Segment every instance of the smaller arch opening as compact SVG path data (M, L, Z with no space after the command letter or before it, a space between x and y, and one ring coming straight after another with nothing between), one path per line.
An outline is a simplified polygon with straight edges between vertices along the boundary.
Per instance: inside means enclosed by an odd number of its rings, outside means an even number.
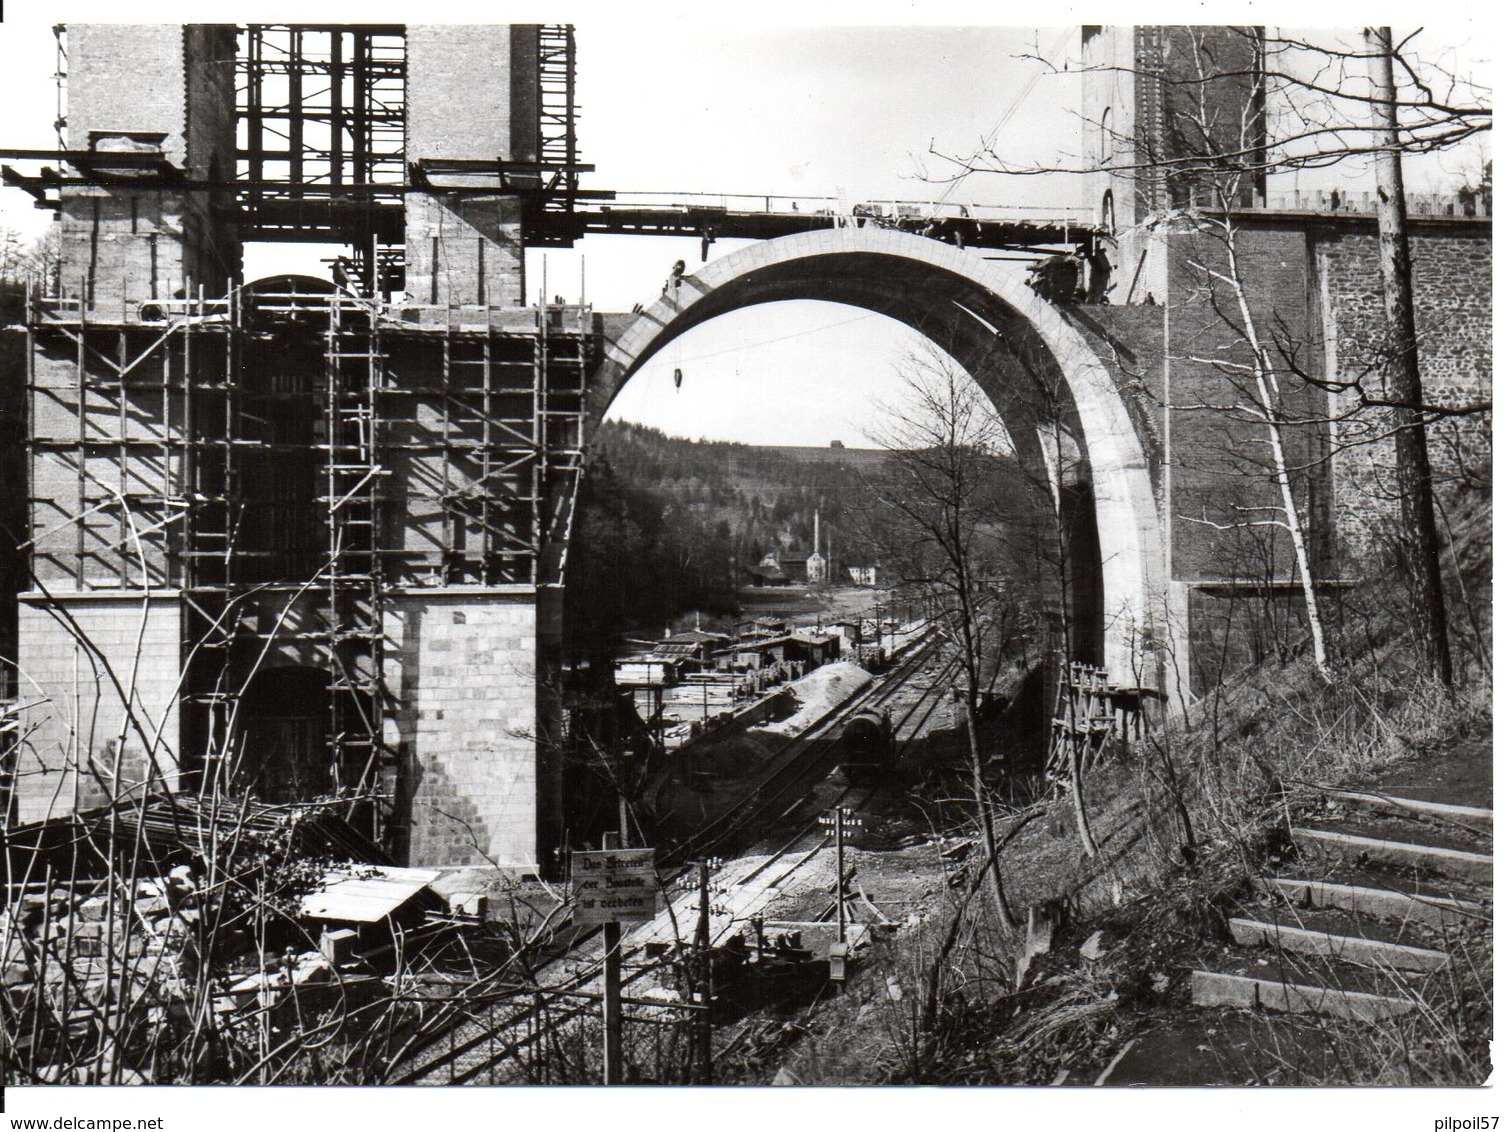
M248 317L252 322L283 324L290 322L312 322L316 319L329 319L330 297L340 290L331 281L303 274L281 274L261 278L246 284L242 290Z

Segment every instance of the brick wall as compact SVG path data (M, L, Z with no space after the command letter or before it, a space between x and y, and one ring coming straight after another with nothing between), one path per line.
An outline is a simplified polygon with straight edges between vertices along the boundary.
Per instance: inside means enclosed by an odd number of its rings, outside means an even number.
M425 158L508 158L512 147L512 32L509 25L441 25L411 24L407 26L406 152L409 162Z
M1210 282L1206 269L1229 273L1224 246L1215 238L1189 234L1170 239L1169 331L1172 462L1172 569L1174 578L1190 581L1290 576L1294 553L1287 533L1267 524L1281 516L1279 495L1273 476L1275 464L1266 428L1253 413L1252 351L1241 330L1241 317L1231 288ZM1254 323L1278 363L1281 343L1304 368L1312 364L1310 254L1304 229L1241 230L1236 243L1244 288ZM1285 455L1302 517L1325 505L1325 477L1320 471L1307 472L1321 452L1324 434L1321 428L1296 423L1282 428ZM1306 421L1322 407L1320 395L1300 380L1284 380L1279 393L1279 419Z
M455 589L395 596L386 617L389 689L399 700L395 736L408 770L411 817L409 863L428 866L482 864L490 858L503 866L534 870L538 864L536 828L537 772L536 614L534 593L461 592Z
M1220 681L1229 681L1241 670L1292 655L1296 646L1308 648L1308 617L1302 590L1290 580L1278 578L1263 586L1213 585L1191 587L1188 597L1189 691L1194 696L1204 695ZM1342 587L1321 586L1317 599L1323 620L1335 625L1340 614Z
M163 135L162 151L167 160L197 177L234 175L234 30L227 25L120 25L74 24L69 26L69 145L83 150L90 147L150 149L154 143L141 137L126 141L125 135ZM222 293L228 278L240 271L240 248L232 227L213 215L211 194L174 192L144 187L70 188L61 192L61 286L66 294L88 294L91 308L105 318L133 317L140 301L202 286L211 296Z
M1251 377L1211 362L1251 366L1251 349L1228 321L1240 318L1226 289L1216 286L1224 317L1219 317L1200 265L1227 271L1220 244L1191 234L1167 235L1167 282L1150 286L1167 294L1171 458L1167 503L1173 581L1195 585L1183 610L1192 681L1201 687L1217 666L1252 658L1305 631L1291 600L1281 593L1297 579L1290 535L1279 527L1253 523L1278 518L1276 493L1265 428L1251 415L1212 408L1240 404ZM1289 356L1304 373L1332 378L1358 375L1376 365L1381 305L1376 233L1371 222L1275 213L1249 213L1238 216L1240 268L1255 323L1269 343L1276 368L1287 371ZM1289 423L1282 431L1300 511L1306 522L1312 570L1319 580L1350 577L1396 510L1391 491L1392 441L1350 446L1388 426L1387 415L1373 409L1356 423L1326 424L1352 405L1284 372L1279 399ZM1426 221L1411 228L1422 369L1427 399L1452 406L1485 401L1491 396L1491 228L1482 222ZM1083 317L1105 326L1129 380L1125 393L1149 402L1139 422L1155 423L1162 410L1161 363L1131 309L1107 315L1092 308ZM1487 416L1443 419L1430 427L1436 477L1444 482L1485 467L1491 450ZM1246 581L1277 587L1273 595L1233 591L1215 599L1200 583ZM1158 429L1143 428L1145 444L1156 445Z
M22 600L19 613L23 699L46 698L22 714L23 741L17 759L16 808L18 820L27 821L107 801L112 793L140 796L140 787L149 779L149 747L165 777L157 781L175 786L179 735L176 695L180 673L180 599L169 591L145 600L141 595L60 597L50 609L36 594Z
M530 43L538 32L531 25L410 25L407 29L406 127L405 150L408 159L531 160L537 153L538 124L534 107L537 75ZM510 195L463 195L439 193L406 195L406 287L411 300L418 304L519 306L523 303L523 251L518 197ZM447 176L436 178L436 184L472 188L498 187L497 176Z

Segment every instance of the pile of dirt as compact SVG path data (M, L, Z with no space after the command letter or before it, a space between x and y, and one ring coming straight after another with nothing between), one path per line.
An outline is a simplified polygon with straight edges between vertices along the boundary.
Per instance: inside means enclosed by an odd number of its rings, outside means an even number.
M858 665L845 661L841 661L822 666L790 685L787 690L795 700L796 710L784 718L767 724L758 730L789 737L799 734L873 680L873 675Z

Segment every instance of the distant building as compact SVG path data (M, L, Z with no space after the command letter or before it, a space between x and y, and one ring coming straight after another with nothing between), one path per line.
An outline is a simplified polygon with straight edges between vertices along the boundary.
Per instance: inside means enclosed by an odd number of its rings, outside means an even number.
M878 567L874 565L859 566L851 565L846 568L850 580L857 585L872 587L878 585Z
M838 659L841 653L841 641L837 636L817 637L792 634L759 642L757 648L761 655L779 662L796 666L803 672Z
M783 549L773 549L765 555L758 567L751 569L751 585L770 585L797 582L804 579L809 584L823 584L830 580L830 560L820 552L820 514L814 510L813 548L811 553L804 557L785 553ZM771 571L779 571L779 581Z
M857 621L840 621L821 626L818 631L825 636L837 637L845 648L855 644L861 639L860 626Z
M644 655L621 658L616 661L614 677L616 685L620 687L664 687L674 685L680 678L685 661L674 658Z
M771 616L762 616L751 620L742 622L736 627L740 641L754 638L784 635L789 624L783 619Z
M701 663L709 662L714 650L730 643L733 639L729 634L698 629L693 629L674 634L669 633L657 640L628 638L628 644L642 648L652 654L684 656Z
M778 565L762 561L758 566L746 567L746 575L748 584L756 587L786 585L790 581Z
M842 651L840 638L833 636L826 637L816 636L794 635L785 639L782 643L787 660L799 662L807 670L838 660Z
M698 643L661 642L656 642L651 650L620 658L615 661L615 683L621 687L664 687L676 684L688 671L701 669L711 661L712 648Z

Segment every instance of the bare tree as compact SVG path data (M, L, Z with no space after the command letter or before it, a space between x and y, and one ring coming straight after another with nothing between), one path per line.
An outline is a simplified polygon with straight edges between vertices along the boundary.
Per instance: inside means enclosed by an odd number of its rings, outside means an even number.
M20 233L8 227L2 227L0 231L0 283L16 282L25 276L27 265L27 245Z
M1492 125L1491 91L1485 84L1451 66L1448 56L1428 57L1420 52L1421 27L1383 45L1370 44L1346 32L1299 37L1274 28L1230 27L1218 29L1239 46L1223 52L1205 27L1174 28L1171 49L1180 59L1129 65L1119 62L1066 64L1036 54L1023 57L1051 70L1084 75L1115 75L1158 85L1166 94L1164 131L1160 138L1112 137L1113 152L1094 169L1126 177L1149 173L1196 190L1211 177L1239 173L1253 176L1335 166L1389 150L1407 154L1436 153L1486 136ZM1066 153L1064 163L1022 165L987 145L966 157L932 150L948 167L947 180L977 172L1024 175L1087 172L1079 153ZM1370 77L1370 66L1382 54L1401 78L1390 97L1376 90ZM1234 114L1229 103L1218 118L1212 89L1223 85L1243 92L1246 108ZM1373 112L1385 102L1396 109L1398 142L1385 142Z
M1373 51L1368 64L1373 88L1373 109L1379 135L1379 149L1374 160L1377 180L1380 254L1385 312L1387 385L1394 401L1396 461L1403 541L1412 596L1423 627L1428 664L1433 675L1448 687L1452 684L1452 668L1430 461L1421 404L1424 399L1420 376L1409 240L1405 222L1404 186L1400 157L1402 142L1392 29L1380 27L1366 30L1365 37Z
M918 590L929 604L933 622L955 649L963 676L963 718L976 818L981 829L992 898L1002 927L1008 931L1018 925L1001 876L994 815L978 718L984 692L994 683L1006 645L1000 628L1003 617L1010 617L1010 581L1002 575L1005 558L998 500L993 496L1012 448L999 414L970 377L938 347L930 347L912 356L903 368L906 404L894 407L894 424L880 440L889 453L887 477L877 488L880 522L889 530L885 544L900 585Z
M1430 669L1446 684L1451 674L1425 426L1434 420L1485 413L1490 403L1452 404L1427 397L1419 379L1400 156L1434 154L1484 138L1492 125L1490 90L1440 57L1423 56L1419 29L1396 39L1388 30L1297 36L1269 28L1165 28L1164 50L1077 68L1088 77L1108 73L1135 84L1150 108L1131 130L1118 132L1110 119L1085 125L1102 130L1100 162L1088 170L1078 160L1054 166L1022 166L988 148L966 159L947 155L951 179L973 172L1020 174L1091 172L1133 182L1142 235L1164 234L1171 257L1198 279L1216 331L1228 331L1245 356L1210 349L1199 358L1225 377L1231 399L1172 406L1177 410L1229 413L1261 430L1262 475L1274 485L1274 501L1247 504L1233 516L1189 515L1184 519L1227 530L1267 526L1286 535L1305 606L1313 660L1324 674L1330 661L1316 590L1317 556L1301 485L1338 451L1394 439L1396 458L1388 494L1397 494L1404 553ZM1283 196L1271 190L1275 174L1371 163L1377 169L1380 258L1384 274L1383 335L1374 359L1350 376L1318 375L1304 361L1304 333L1259 309L1245 274L1252 266L1242 211ZM1454 207L1470 217L1491 210L1491 181L1459 194ZM1319 454L1298 434L1323 432L1337 439ZM1334 395L1331 406L1315 406L1304 394L1306 387ZM1213 237L1204 243L1168 237L1182 231ZM1329 208L1354 207L1331 193ZM1382 391L1368 380L1383 376Z
M1262 433L1259 438L1244 438L1248 446L1258 444L1261 454L1250 459L1260 476L1274 485L1278 502L1234 503L1235 517L1224 519L1185 515L1183 520L1223 530L1272 528L1283 533L1289 543L1304 603L1313 663L1324 680L1331 680L1326 633L1317 592L1310 525L1297 499L1294 463L1289 451L1291 426L1315 428L1316 422L1311 414L1289 412L1285 404L1285 372L1278 363L1282 357L1259 325L1245 276L1243 258L1239 251L1240 233L1228 207L1184 218L1192 230L1211 237L1223 262L1213 262L1199 251L1183 257L1185 270L1197 281L1213 316L1211 329L1234 331L1233 339L1215 339L1216 348L1191 357L1222 375L1231 398L1222 404L1204 401L1175 404L1169 408L1183 412L1221 412L1256 425ZM1231 205L1228 185L1222 203Z

